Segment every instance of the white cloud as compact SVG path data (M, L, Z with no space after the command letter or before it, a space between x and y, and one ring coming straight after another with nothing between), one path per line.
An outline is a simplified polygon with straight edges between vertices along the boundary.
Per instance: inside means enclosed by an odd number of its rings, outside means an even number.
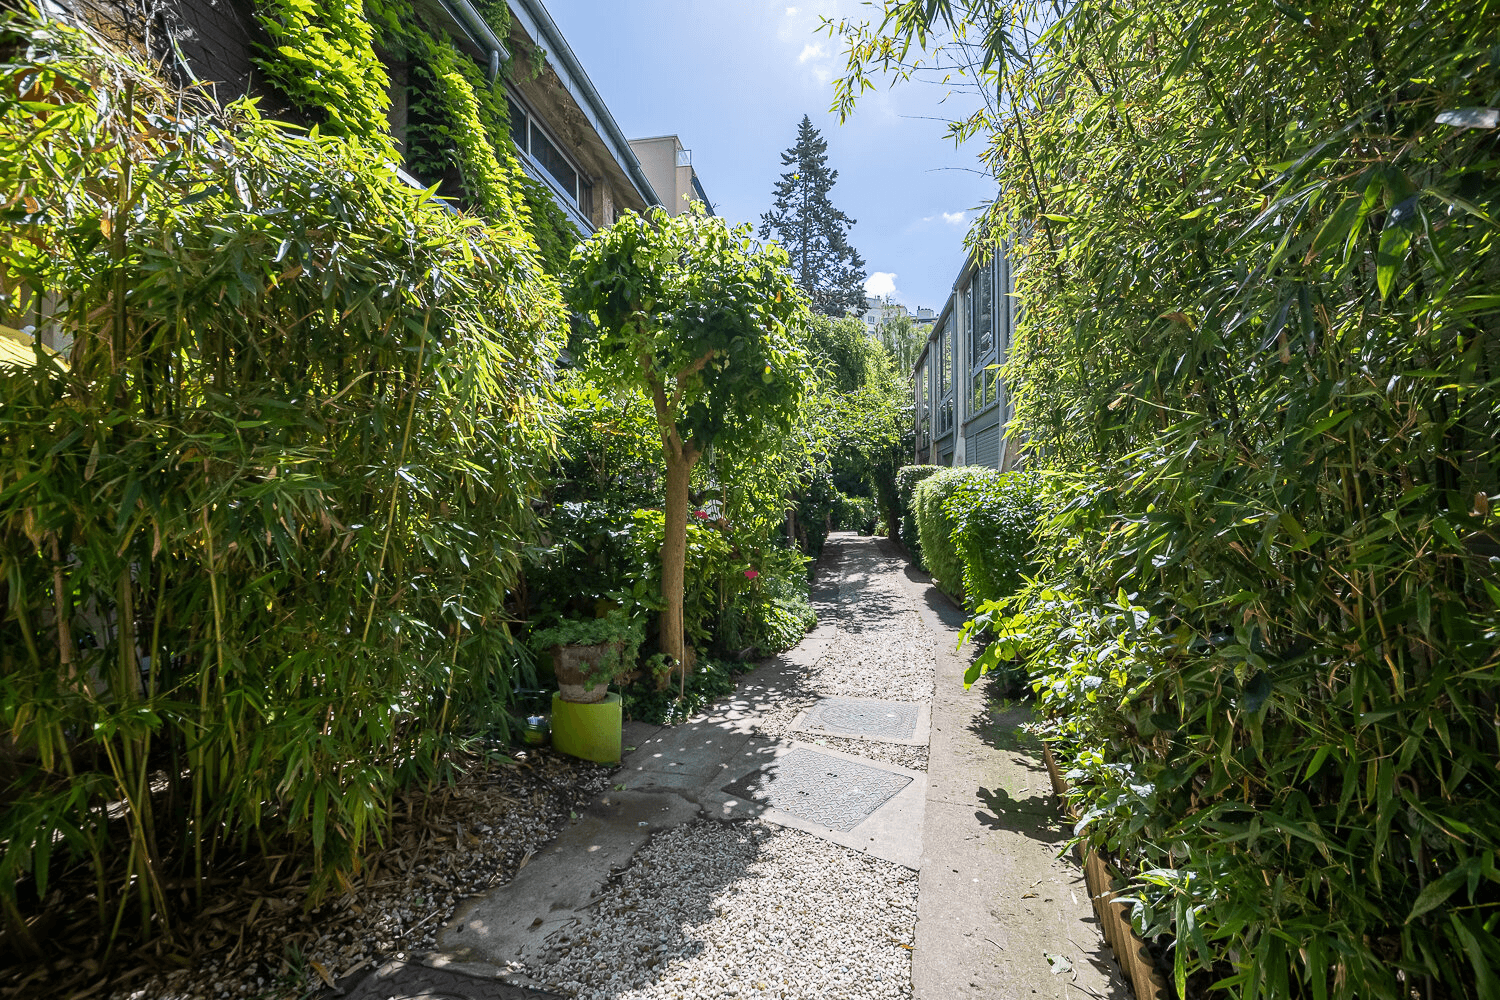
M942 213L942 218L945 223L956 226L963 225L967 220L967 211L960 211L958 212L946 212Z
M807 44L803 49L798 58L798 63L805 63L810 59L821 58L827 56L827 51L821 43L815 44Z
M876 297L882 297L894 294L896 273L892 272L873 272L866 280L864 286L867 294Z
M796 16L799 11L799 8L794 6L789 6L785 8L786 16Z

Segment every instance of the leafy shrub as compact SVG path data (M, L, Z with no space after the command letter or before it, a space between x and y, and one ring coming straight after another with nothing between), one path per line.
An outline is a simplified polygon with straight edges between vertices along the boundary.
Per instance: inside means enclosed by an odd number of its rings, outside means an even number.
M1500 996L1500 705L1500 530L1494 502L1500 456L1500 242L1496 238L1496 4L1479 0L1230 4L1190 0L1145 4L1085 0L990 9L966 36L992 38L1012 102L988 122L1001 186L993 221L1023 245L1016 273L1023 310L1005 377L1016 388L1016 426L1037 458L1080 482L1105 485L1059 513L1066 530L1041 547L1043 586L1025 591L1014 610L1053 618L1023 623L1049 716L1060 751L1074 771L1086 838L1124 860L1145 929L1174 935L1172 978L1236 998L1476 998ZM1042 43L1012 48L1015 35L1040 15L1050 22Z
M748 563L736 554L724 530L712 522L701 512L695 512L687 522L683 608L685 633L693 646L705 650L712 638L712 627L717 617L731 598L750 583ZM665 517L662 511L641 509L633 512L628 539L631 558L625 577L628 599L638 606L659 614L662 609L661 584L662 562L661 552L665 531Z
M901 467L896 474L896 497L901 519L899 527L899 541L905 546L913 561L919 568L926 568L923 559L915 509L915 489L920 482L939 471L943 467L930 465L914 465Z
M875 503L870 497L850 496L838 491L835 496L832 518L834 530L850 530L870 534L873 530L875 518Z
M981 602L1009 596L1022 585L1023 575L1034 570L1034 533L1043 508L1039 496L1041 482L1036 474L973 469L973 474L955 482L943 504L948 522L954 525L951 541L963 564L963 589L968 609L975 610Z
M949 502L956 492L963 490L971 494L996 474L992 470L982 467L941 468L916 486L914 497L917 530L925 563L935 582L944 591L962 604L964 583L964 562L956 547L955 536L960 524L957 508L951 507Z
M817 619L810 603L806 567L810 559L791 549L772 549L763 553L753 568L756 573L749 586L727 607L721 620L720 647L727 653L737 653L749 648L757 655L773 654L795 646L807 631L816 625Z
M287 135L242 104L220 116L52 21L45 25L0 14L0 77L25 84L24 103L10 83L0 107L0 191L28 193L0 231L0 323L37 324L72 341L66 373L40 349L33 367L0 367L0 728L23 767L0 810L0 903L13 941L29 938L18 912L73 860L96 865L99 912L140 915L140 934L170 933L180 911L175 884L203 886L238 844L285 852L312 868L317 892L334 883L385 824L395 788L442 772L455 741L504 722L513 681L530 663L506 624L524 552L539 535L531 503L556 432L551 370L566 314L517 218L468 219L400 181L376 151L330 135ZM114 821L113 802L130 802L130 822ZM147 793L164 774L165 796Z

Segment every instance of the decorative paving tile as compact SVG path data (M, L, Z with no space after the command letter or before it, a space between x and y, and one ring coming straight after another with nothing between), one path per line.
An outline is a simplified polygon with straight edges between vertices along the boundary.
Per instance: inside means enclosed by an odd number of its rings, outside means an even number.
M911 782L911 777L798 747L773 762L722 788L724 793L756 802L840 832L850 831Z
M811 708L799 728L804 730L825 732L831 735L871 738L912 739L917 726L920 706L911 702L893 702L835 697L822 699Z

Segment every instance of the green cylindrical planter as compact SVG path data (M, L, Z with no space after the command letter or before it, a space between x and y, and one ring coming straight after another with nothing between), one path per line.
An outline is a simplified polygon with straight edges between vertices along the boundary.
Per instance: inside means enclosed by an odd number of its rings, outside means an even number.
M554 693L552 700L552 745L555 750L590 761L602 763L617 763L621 760L622 738L622 707L620 694L609 693L604 700L596 703L577 703L563 700L560 693Z

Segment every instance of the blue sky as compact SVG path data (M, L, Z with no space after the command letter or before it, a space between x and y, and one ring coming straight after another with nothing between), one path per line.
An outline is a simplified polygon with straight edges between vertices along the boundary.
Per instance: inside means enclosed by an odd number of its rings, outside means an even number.
M544 0L547 7L626 135L633 138L676 133L693 152L695 168L718 213L732 221L758 223L781 171L780 153L794 143L798 121L807 113L828 141L830 165L840 173L830 198L857 222L850 239L866 260L876 291L892 286L896 300L912 307L940 308L964 259L962 240L976 207L993 195L993 181L964 169L977 167L978 144L957 150L934 116L957 117L977 99L926 83L867 93L849 124L841 126L828 109L833 99L832 78L844 65L837 43L816 32L819 16L868 16L859 0Z

